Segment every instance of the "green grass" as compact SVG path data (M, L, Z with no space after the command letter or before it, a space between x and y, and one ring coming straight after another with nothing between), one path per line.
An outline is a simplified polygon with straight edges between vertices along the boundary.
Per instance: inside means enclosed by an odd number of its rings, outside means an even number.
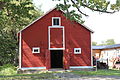
M0 80L3 80L1 79L5 80L10 79L11 80L12 79L16 79L14 80L19 79L26 79L35 80L48 79L58 79L58 77L52 75L52 73L43 73L39 74L23 74L9 75L2 75L0 76Z
M12 65L8 64L7 65L1 66L0 67L0 80L14 80L18 79L19 80L20 79L25 80L26 79L33 80L48 79L58 79L59 77L52 74L55 73L62 73L60 72L50 72L42 73L42 72L34 74L17 74L17 68ZM71 73L83 76L97 75L112 76L120 76L120 70L99 70L97 71L73 71L69 73Z
M17 74L17 70L16 72L17 68L16 67L10 64L7 64L3 66L0 66L0 75L12 75Z
M22 79L27 79L34 80L47 79L57 79L59 78L55 76L54 77L53 72L40 73L32 74L17 74L17 68L14 66L10 64L7 64L3 66L0 66L0 80L14 80L19 79L17 80Z
M74 74L83 75L87 76L88 75L98 75L111 76L120 76L120 70L100 70L96 71L73 71Z

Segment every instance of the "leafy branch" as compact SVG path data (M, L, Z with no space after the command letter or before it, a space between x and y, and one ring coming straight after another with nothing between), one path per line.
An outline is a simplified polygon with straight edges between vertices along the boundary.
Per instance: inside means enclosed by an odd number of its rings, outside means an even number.
M83 8L85 8L89 9L93 11L104 13L107 13L112 14L120 10L120 1L118 0L116 0L116 4L111 4L110 1L104 0L64 0L64 3L60 4L57 5L58 8L62 10L66 13L65 15L72 20L74 20L80 23L81 23L85 22L82 20L82 16L89 16L89 14L84 12L83 13ZM61 1L63 0L59 0L57 1ZM56 0L52 0L54 1Z

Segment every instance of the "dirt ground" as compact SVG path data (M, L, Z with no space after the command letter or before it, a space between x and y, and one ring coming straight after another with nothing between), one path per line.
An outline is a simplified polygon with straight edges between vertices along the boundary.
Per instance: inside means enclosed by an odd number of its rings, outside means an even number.
M101 76L103 75L97 76L85 76L77 75L70 73L64 74L66 73L59 74L61 73L57 73L53 75L60 77L58 78L62 78L60 79L52 79L55 80L120 80L120 76ZM50 78L50 80L51 80L51 79Z
M75 78L68 78L56 79L49 79L52 80L120 80L120 77L114 76L81 76L83 77Z
M63 79L61 80L120 80L120 77L116 76L82 76L84 77L76 78Z

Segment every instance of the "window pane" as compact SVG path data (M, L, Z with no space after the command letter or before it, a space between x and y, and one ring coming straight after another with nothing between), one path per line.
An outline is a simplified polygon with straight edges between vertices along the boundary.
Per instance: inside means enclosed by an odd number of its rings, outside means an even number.
M78 50L74 51L77 52L77 51Z
M53 25L59 25L59 19L53 19Z
M34 52L38 52L38 49L34 49Z

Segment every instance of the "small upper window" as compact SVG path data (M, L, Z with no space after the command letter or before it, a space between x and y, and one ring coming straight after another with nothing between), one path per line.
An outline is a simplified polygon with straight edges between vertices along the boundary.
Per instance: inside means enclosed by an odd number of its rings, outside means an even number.
M81 54L81 48L74 48L74 54Z
M53 17L52 20L52 26L60 26L60 17Z
M38 47L33 47L32 49L32 53L40 53L40 48Z

